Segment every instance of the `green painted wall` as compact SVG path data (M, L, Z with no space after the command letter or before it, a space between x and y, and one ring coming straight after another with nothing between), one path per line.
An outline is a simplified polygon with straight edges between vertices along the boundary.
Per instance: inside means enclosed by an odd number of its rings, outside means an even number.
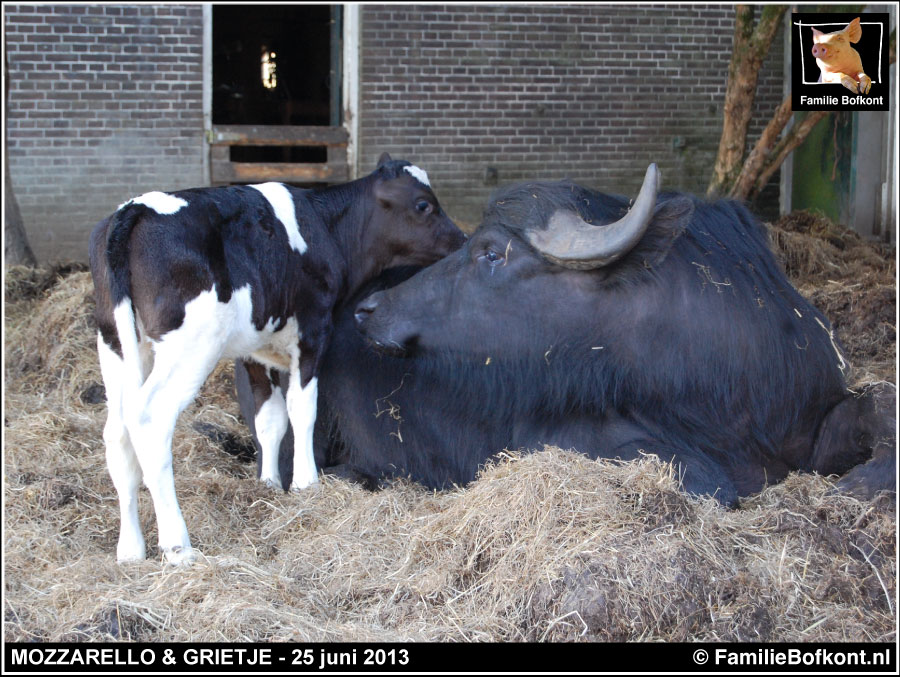
M819 211L837 222L846 223L848 219L852 177L853 131L852 112L830 114L815 126L803 144L794 151L792 201L792 209L807 209ZM797 112L798 120L805 114Z

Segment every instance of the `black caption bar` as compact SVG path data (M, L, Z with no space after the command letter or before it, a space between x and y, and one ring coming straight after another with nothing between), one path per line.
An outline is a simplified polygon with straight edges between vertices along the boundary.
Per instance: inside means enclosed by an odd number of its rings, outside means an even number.
M39 672L153 672L171 670L202 673L241 672L302 673L453 672L489 674L486 668L509 672L567 671L576 665L583 672L603 672L615 665L615 672L694 672L819 673L828 672L884 674L896 673L896 644L707 644L693 643L671 644L331 644L154 644L148 643L64 644L8 643L4 645L4 674Z

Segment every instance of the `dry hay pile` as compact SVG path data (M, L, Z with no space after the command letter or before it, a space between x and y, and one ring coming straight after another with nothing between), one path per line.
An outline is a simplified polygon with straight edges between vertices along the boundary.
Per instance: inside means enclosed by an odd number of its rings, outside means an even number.
M792 281L805 296L828 317L845 348L851 365L856 368L850 379L860 383L883 380L893 381L896 368L896 269L894 252L890 247L862 239L858 234L809 211L795 211L769 226L770 239Z
M435 493L403 481L376 493L327 475L320 486L295 496L258 485L253 463L222 451L248 447L247 431L238 418L229 364L222 363L178 424L175 447L176 489L200 560L190 569L167 568L156 555L156 526L148 493L142 490L141 513L151 560L117 566L118 504L105 464L102 437L105 410L91 318L92 288L88 273L11 269L7 275L4 451L5 549L4 623L6 640L281 641L475 641L650 640L891 641L895 640L896 521L893 497L864 501L834 493L827 478L796 474L731 510L679 493L671 468L650 457L630 464L596 461L554 447L526 456L504 454L465 489ZM864 373L884 373L893 360L893 332L889 352L858 364ZM843 278L833 278L856 304L864 295Z

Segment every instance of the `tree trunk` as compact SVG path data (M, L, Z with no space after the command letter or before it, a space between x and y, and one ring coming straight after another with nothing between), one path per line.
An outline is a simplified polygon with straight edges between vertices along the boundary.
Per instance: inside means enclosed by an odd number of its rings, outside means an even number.
M738 176L742 167L749 124L758 81L759 71L786 9L784 5L768 5L763 7L759 22L754 26L754 6L738 5L736 9L735 28L732 57L729 68L724 107L723 129L712 178L707 190L707 196L712 197L728 193Z
M14 194L13 187L9 172L8 145L9 140L5 139L4 152L4 189L6 200L4 218L4 262L5 266L14 265L26 265L34 267L37 263L26 236L23 220ZM6 110L9 111L9 84L8 59L5 54L5 61L4 65ZM6 131L4 127L4 136Z
M4 249L4 262L5 266L14 265L25 265L35 267L37 262L28 242L19 208L13 192L13 188L9 174L7 161L4 173L6 202L4 218L4 234L5 238Z

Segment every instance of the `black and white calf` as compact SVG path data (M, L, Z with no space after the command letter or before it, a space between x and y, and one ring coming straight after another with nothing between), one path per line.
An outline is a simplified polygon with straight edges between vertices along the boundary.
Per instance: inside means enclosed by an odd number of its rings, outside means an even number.
M289 372L289 386L284 399L259 397L269 406L261 411L267 436L274 440L290 419L295 435L293 489L302 489L317 481L312 439L316 411L318 371L332 331L332 313L335 303L390 266L401 264L427 265L459 247L465 237L442 211L423 170L405 161L393 161L385 154L372 174L354 182L308 191L277 183L148 193L127 202L93 229L89 246L95 290L98 349L109 409L104 435L108 467L120 500L121 528L117 549L118 561L141 560L147 553L138 518L138 488L142 478L153 498L161 548L170 563L190 562L195 556L175 493L172 463L172 438L177 417L192 400L220 358L248 358L262 367L254 370L254 389L263 395L270 387L270 369ZM276 445L263 460L270 483L279 485Z

